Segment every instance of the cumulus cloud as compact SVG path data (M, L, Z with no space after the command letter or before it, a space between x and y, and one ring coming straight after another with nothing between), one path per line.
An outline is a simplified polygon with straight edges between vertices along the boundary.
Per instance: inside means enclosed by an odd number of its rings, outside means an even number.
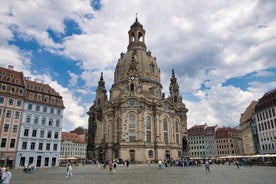
M78 72L71 70L67 72L69 77L65 83L56 78L55 72L42 72L49 78L48 82L59 90L64 100L66 108L64 117L65 129L69 130L81 124L87 125L87 118L86 112L92 103L101 73L103 71L107 92L113 83L114 69L121 52L126 52L128 41L128 31L135 18L135 13L138 13L138 19L147 31L145 40L147 47L157 59L158 65L161 71L161 82L163 86L163 91L168 95L171 72L174 68L180 88L180 92L188 110L188 122L190 127L196 123L205 122L209 124L230 125L237 125L241 114L252 100L257 100L267 91L275 88L275 72L276 24L275 14L276 4L272 1L243 0L223 1L216 0L211 2L203 0L196 1L188 0L163 1L155 0L128 1L127 4L124 0L108 1L100 1L101 5L99 10L92 9L90 0L76 1L72 0L64 1L47 1L6 1L0 8L0 30L1 34L0 43L0 64L5 66L7 62L24 71L29 75L37 74L40 70L32 71L33 53L17 45L11 45L9 41L14 40L17 35L23 41L33 41L38 44L42 52L47 51L65 59L59 62L67 62L68 57L77 67ZM66 35L67 26L64 22L67 19L73 20L79 27L82 33ZM49 29L60 37L58 42L49 34ZM232 83L226 83L230 79L237 79ZM89 103L86 99L90 94Z
M69 86L73 86L77 85L78 80L79 76L76 74L69 71L68 72L69 76L70 74L71 79L69 81Z

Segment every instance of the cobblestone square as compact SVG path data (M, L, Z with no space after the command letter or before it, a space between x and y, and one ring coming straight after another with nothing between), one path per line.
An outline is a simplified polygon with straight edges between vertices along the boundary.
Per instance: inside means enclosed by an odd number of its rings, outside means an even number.
M69 178L66 177L66 167L52 168L36 169L34 174L29 174L23 173L22 169L12 169L13 179L11 183L18 184L63 184L90 184L94 183L105 184L150 184L155 183L178 184L182 183L189 184L258 184L276 184L276 167L255 166L251 167L243 166L238 169L232 165L210 165L210 173L205 171L204 166L192 167L166 167L158 170L156 165L152 164L149 168L147 164L141 164L137 165L130 165L128 168L120 164L116 170L116 173L110 174L108 168L98 167L96 165L74 166L73 169L73 176Z

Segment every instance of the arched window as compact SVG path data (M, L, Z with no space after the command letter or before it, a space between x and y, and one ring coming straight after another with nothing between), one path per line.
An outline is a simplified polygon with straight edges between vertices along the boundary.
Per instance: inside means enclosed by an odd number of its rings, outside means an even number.
M106 140L107 128L107 124L105 119L103 122L103 137L104 143Z
M135 115L134 114L130 114L129 117L129 128L132 129L130 128L135 128L136 124L135 119Z
M164 143L167 144L168 144L168 123L166 118L163 119L163 123L164 137Z
M151 117L150 116L146 116L146 130L147 128L146 133L146 139L148 140L146 140L149 144L151 141Z
M144 40L143 34L140 32L138 34L138 38L139 42L143 42Z
M151 118L152 117L148 116L146 118L146 127L147 129L151 129Z
M168 131L168 127L167 120L165 117L163 120L163 127L164 131Z
M148 152L148 156L149 158L153 158L153 150L149 150Z
M133 32L131 35L131 42L134 42L135 40L135 36Z
M179 124L176 120L175 125L175 129L176 137L175 135L176 143L177 144L179 144L180 143L179 138Z
M134 114L130 114L129 117L129 142L135 142L136 134L136 128L135 130L136 126L136 119Z
M117 118L116 129L116 139L117 137L116 142L119 143L120 141L120 134L121 136L120 132L121 120L121 118Z

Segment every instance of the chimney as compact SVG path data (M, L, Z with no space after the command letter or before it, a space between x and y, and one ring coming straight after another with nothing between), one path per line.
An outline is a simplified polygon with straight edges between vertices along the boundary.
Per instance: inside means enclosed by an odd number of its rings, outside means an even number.
M13 71L14 67L15 66L9 65L8 64L8 69L12 71Z

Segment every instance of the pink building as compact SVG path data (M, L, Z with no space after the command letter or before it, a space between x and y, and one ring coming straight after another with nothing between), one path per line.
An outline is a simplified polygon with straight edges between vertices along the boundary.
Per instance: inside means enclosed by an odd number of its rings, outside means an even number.
M8 68L4 68L0 67L0 139L0 166L4 166L13 167L15 164L15 159L19 132L21 120L23 112L23 107L25 95L24 77L22 72L14 71L12 66L9 65Z

